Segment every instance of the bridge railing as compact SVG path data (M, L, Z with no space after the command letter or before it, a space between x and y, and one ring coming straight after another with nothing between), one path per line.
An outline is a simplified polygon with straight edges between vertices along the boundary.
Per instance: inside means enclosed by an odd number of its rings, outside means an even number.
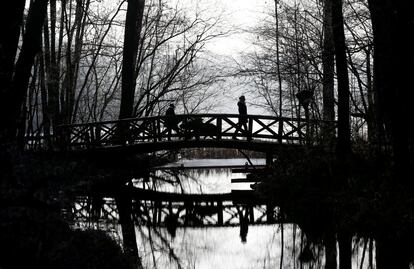
M188 115L177 115L173 118L165 116L134 118L116 121L110 121L59 126L55 139L63 148L80 148L102 147L116 145L130 145L142 143L152 143L182 140L251 140L273 143L296 144L316 144L321 137L323 127L327 124L321 121L280 117L257 115L247 115L247 131L238 124L239 120L239 114L190 114ZM334 124L330 124L332 131L335 131Z

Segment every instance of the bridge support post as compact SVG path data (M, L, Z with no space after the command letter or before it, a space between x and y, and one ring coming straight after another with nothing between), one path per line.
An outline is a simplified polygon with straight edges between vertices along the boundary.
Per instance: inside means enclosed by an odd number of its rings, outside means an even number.
M219 226L223 226L223 202L218 200L217 205L218 220L217 225Z
M253 129L253 119L251 118L249 118L248 126L247 135L247 140L250 141L251 141L252 137Z

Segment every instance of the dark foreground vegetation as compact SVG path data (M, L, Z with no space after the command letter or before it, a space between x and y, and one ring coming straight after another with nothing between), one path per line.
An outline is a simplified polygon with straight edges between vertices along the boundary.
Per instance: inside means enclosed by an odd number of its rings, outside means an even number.
M25 12L26 0L1 1L0 8L0 241L0 268L21 268L31 266L43 268L130 268L130 263L140 266L133 223L129 217L130 201L120 194L116 203L126 211L120 211L123 237L123 248L100 231L74 231L61 218L56 201L61 202L62 194L75 181L111 183L117 176L119 188L132 176L121 169L129 157L111 156L120 165L107 175L108 162L95 167L86 156L58 159L54 154L35 157L25 151L25 139L29 136L39 136L51 151L57 149L53 139L61 124L99 121L114 117L119 119L162 114L169 102L181 103L185 112L196 111L204 96L212 96L208 87L222 79L218 74L199 75L205 71L194 60L207 41L216 36L208 31L217 21L207 23L198 17L169 16L170 21L164 21L160 10L150 9L152 1L129 0L126 6L123 46L103 43L107 27L87 36L85 28L91 25L110 26L118 23L115 16L88 16L90 0L77 1L33 0ZM300 64L283 62L279 39L299 40L299 35L292 38L282 35L285 25L279 25L280 5L275 1L275 30L267 40L275 40L274 54L266 54L275 64L271 69L272 81L277 89L276 94L264 94L274 105L271 110L279 116L286 116L286 111L304 111L306 119L318 116L327 123L337 122L337 135L321 134L325 143L319 152L309 146L305 154L280 153L261 188L263 195L277 204L286 215L301 227L311 241L323 245L326 253L326 268L351 269L352 240L354 236L375 241L377 269L407 269L414 258L412 246L414 226L414 105L414 92L412 80L414 65L414 17L412 1L377 0L359 1L319 0L320 44L317 58L310 59L297 47L283 52L294 51L297 60L305 58L310 63L317 62L319 77L307 88L302 87L300 74L308 79L310 65L291 76L285 75L289 68ZM368 20L372 28L368 40L357 39L351 45L347 40L350 27L343 11L359 2L367 11L357 18L357 26ZM167 40L186 32L190 26L197 32L180 47L168 52L171 57L165 57L166 50L158 50ZM365 78L357 77L351 55L355 51L367 53L362 65L366 67ZM356 102L349 71L363 90L361 101L363 109L351 110ZM356 118L363 119L368 135L361 139L349 123ZM305 100L301 94L304 90L320 96L319 100ZM261 73L250 69L244 73L256 79ZM285 17L296 20L300 13L298 9ZM286 95L282 88L291 85L292 95ZM339 264L335 263L337 241L339 245ZM114 12L119 13L125 1L120 1ZM197 95L193 92L194 88L201 88L204 93ZM288 101L293 104L289 109L282 105ZM165 2L159 1L159 8L166 8ZM322 110L316 110L316 101ZM289 116L301 116L290 112Z
M49 208L42 208L37 204L27 205L28 201L24 201L21 205L10 205L0 210L0 220L1 233L0 233L2 268L27 268L31 267L44 268L134 268L131 258L124 253L117 242L108 235L105 231L91 230L72 230L62 218L58 211L54 212ZM10 197L15 204L17 199Z

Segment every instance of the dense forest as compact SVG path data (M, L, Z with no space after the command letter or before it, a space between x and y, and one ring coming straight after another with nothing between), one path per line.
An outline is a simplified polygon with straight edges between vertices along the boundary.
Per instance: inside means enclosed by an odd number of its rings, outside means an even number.
M225 13L207 12L201 8L188 11L165 0L16 0L0 2L0 178L1 249L11 249L0 254L2 268L16 268L15 262L30 252L30 259L18 262L44 267L83 268L87 253L114 253L104 266L108 268L129 267L117 245L103 234L70 230L56 212L45 189L63 173L74 173L73 160L63 169L50 154L33 155L25 150L27 138L43 140L45 152L58 150L54 140L60 125L161 115L172 102L184 113L211 112L218 101L222 87L237 80L257 99L249 104L259 106L273 115L288 117L304 117L324 121L323 150L310 149L300 156L287 151L266 174L261 193L280 206L301 228L313 242L324 246L326 255L325 268L351 269L352 239L355 235L369 243L375 241L376 268L408 268L414 257L411 244L414 239L414 135L412 115L414 116L412 76L414 67L414 15L411 1L373 0L346 0L268 1L269 8L261 24L242 30L252 36L253 53L248 51L232 60L208 53L205 46L213 40L231 35ZM124 242L125 252L137 252L135 243ZM99 249L87 249L82 242L99 242ZM132 254L133 264L139 264L139 258ZM76 262L68 262L66 256L75 257ZM336 135L331 132L333 125L337 128ZM46 225L47 234L40 234ZM227 67L216 62L228 62ZM271 178L281 179L276 184ZM21 232L26 229L29 238ZM86 174L84 165L79 167Z

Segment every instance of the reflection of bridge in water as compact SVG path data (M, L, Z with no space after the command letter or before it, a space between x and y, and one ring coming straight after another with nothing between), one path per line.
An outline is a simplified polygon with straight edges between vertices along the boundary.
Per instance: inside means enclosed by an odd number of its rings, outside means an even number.
M151 226L155 227L168 225L167 222L173 219L178 227L232 226L240 224L240 220L244 215L247 219L249 224L268 224L280 222L281 217L277 208L267 204L252 191L247 191L235 190L230 193L220 194L186 194L159 192L148 190L133 188L130 193L132 201L132 214L134 221L137 225ZM79 222L118 222L119 217L115 199L109 198L84 196L86 197L79 197L73 202L69 217L74 221Z
M101 153L106 152L109 157L112 153L131 154L136 154L184 148L200 148L204 147L244 149L262 152L266 153L267 163L272 160L273 155L279 148L288 148L303 149L309 146L318 146L323 138L322 132L326 133L328 127L335 131L334 124L321 121L269 116L253 115L247 115L247 130L241 130L238 124L239 114L199 114L197 115L174 115L174 121L178 127L173 129L167 126L172 119L164 116L137 118L114 121L100 122L60 126L52 138L36 137L27 138L26 149L39 150L50 148L58 151L83 153L84 151ZM161 226L173 218L178 226L223 226L240 224L241 219L253 224L280 222L280 216L275 208L250 192L236 192L221 194L178 194L157 192L140 189L134 189L130 193L133 204L132 210L135 222L140 225ZM106 199L100 198L78 198L70 211L73 218L78 221L101 220L106 219L117 221L118 213L114 199Z

